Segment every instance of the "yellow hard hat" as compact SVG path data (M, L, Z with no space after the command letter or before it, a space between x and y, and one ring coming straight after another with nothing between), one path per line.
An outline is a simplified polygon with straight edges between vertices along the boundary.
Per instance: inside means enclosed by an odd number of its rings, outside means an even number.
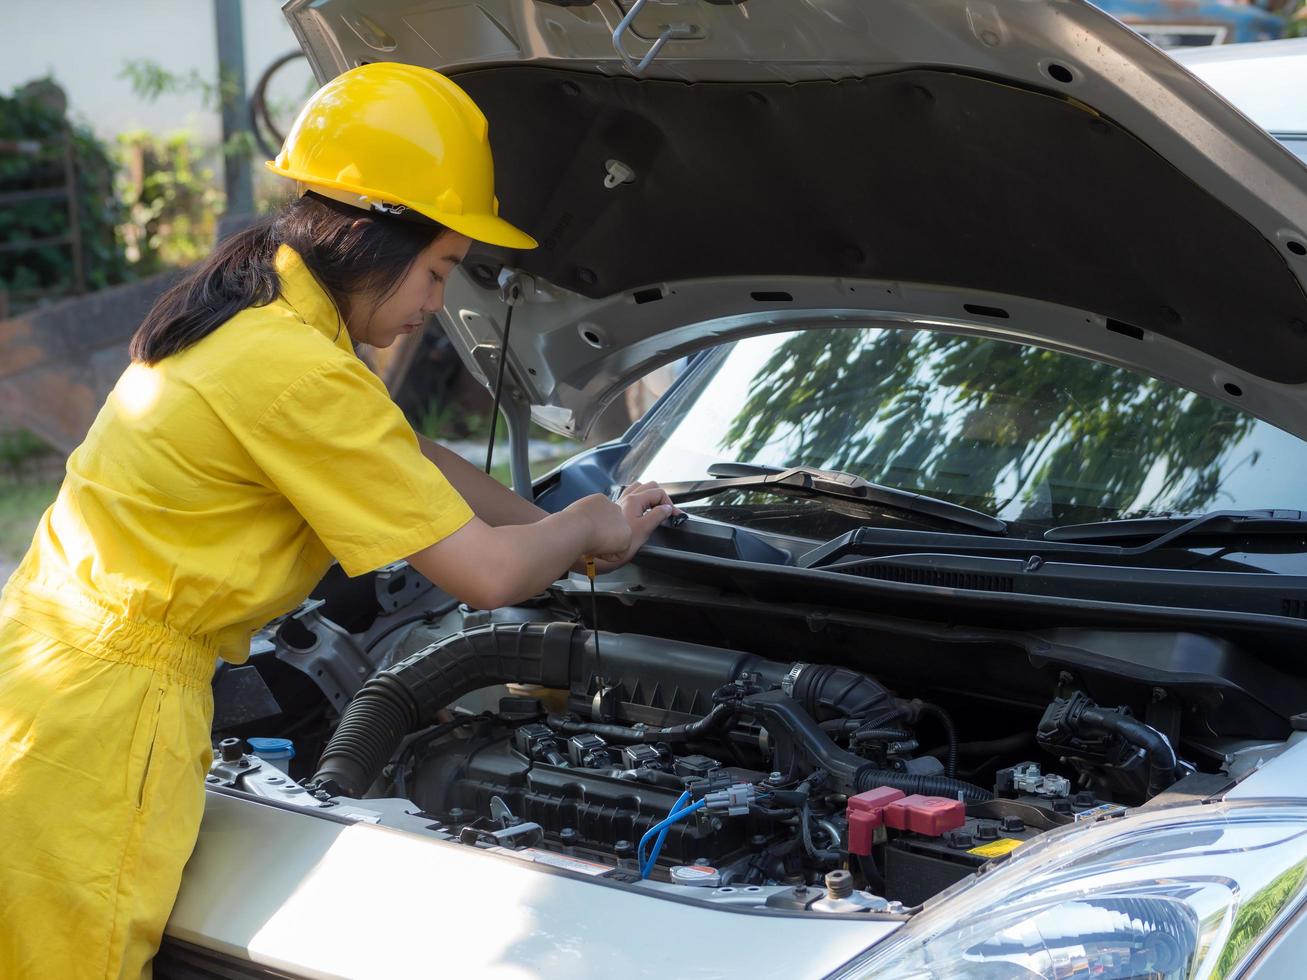
M364 209L399 213L407 208L477 241L518 249L536 248L536 240L498 216L487 120L471 98L449 78L429 69L404 64L380 62L354 68L329 81L310 98L293 125L276 160L265 163L274 172L297 181L301 187Z

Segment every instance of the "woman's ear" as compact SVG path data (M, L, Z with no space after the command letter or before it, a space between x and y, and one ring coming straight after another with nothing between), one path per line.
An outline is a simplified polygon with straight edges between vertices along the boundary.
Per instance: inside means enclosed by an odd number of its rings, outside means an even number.
M371 222L369 218L360 217L352 220L350 228L351 232L357 231L361 227Z

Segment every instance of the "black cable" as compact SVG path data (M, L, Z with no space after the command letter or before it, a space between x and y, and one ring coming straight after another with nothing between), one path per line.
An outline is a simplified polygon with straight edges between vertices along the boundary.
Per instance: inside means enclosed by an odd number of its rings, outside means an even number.
M936 704L922 702L921 707L921 714L935 718L940 724L944 730L947 743L947 760L945 766L945 774L951 778L955 777L957 772L958 752L958 740L955 728L950 715L943 709Z
M704 736L709 737L720 735L732 722L738 711L736 706L723 703L714 706L708 714L691 723L659 728L652 727L638 728L612 724L578 721L554 715L548 717L545 722L551 729L565 735L592 733L611 741L628 743L685 742Z
M957 747L960 757L995 756L1015 752L1035 740L1033 730L1026 730L1013 735L991 740L959 743ZM931 749L923 754L940 758L948 754L950 746L946 744Z
M870 856L857 855L857 862L872 893L884 897L886 889L884 879L875 863L874 858Z
M907 741L911 739L911 734L901 729L868 727L855 730L850 737L853 742L876 741Z
M805 850L813 860L839 862L843 857L841 852L817 849L812 840L810 826L810 804L805 804L800 811L800 820L801 834Z
M488 475L491 471L497 429L504 376L508 355L509 334L514 307L508 304L506 311L504 332L501 344L500 359L494 393L489 440L485 470Z
M749 809L750 815L770 820L782 820L791 818L799 814L795 808L783 808L775 809L763 806L757 803L749 804Z

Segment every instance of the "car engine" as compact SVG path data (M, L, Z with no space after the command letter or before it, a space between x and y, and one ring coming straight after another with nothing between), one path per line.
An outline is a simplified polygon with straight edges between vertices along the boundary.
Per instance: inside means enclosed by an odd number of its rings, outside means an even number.
M818 642L785 659L631 629L596 630L556 595L532 605L486 613L449 603L408 618L380 617L360 632L374 639L360 645L346 628L316 614L289 617L270 634L267 662L334 662L341 680L342 647L369 658L337 719L329 709L316 717L323 741L291 781L267 767L260 777L236 738L215 766L211 780L297 805L312 806L638 887L740 905L801 910L907 912L1048 830L1074 821L1107 819L1164 794L1198 795L1231 782L1228 772L1204 772L1175 753L1182 712L1221 689L1227 711L1240 705L1234 688L1215 676L1169 690L1122 684L1118 673L1069 670L1053 661L1033 673L1050 681L1045 703L993 708L995 690L976 690L972 703L937 682L901 687L909 659L885 661L896 683L845 663L821 662ZM1122 703L1094 703L1091 689L1123 693ZM1010 690L1037 689L1034 678L1012 675ZM1146 717L1136 716L1130 693L1148 697ZM1193 748L1230 760L1229 744ZM302 721L299 736L312 745L312 726Z

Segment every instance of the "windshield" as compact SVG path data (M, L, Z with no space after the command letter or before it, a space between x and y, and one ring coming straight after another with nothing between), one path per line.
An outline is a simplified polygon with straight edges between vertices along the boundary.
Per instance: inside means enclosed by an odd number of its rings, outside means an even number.
M1037 530L1061 524L1133 517L1199 513L1214 509L1307 508L1307 443L1227 405L1118 367L1030 346L926 331L831 328L747 338L710 353L679 392L661 406L634 444L623 479L667 482L702 479L712 463L738 461L786 467L799 465L846 471L880 484L943 498ZM764 506L755 494L689 504L714 510Z

